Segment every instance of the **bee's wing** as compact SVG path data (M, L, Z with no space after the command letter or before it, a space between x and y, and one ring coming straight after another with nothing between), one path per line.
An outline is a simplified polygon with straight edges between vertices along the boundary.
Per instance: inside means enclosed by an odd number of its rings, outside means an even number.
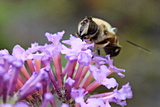
M117 36L117 37L131 44L144 51L150 54L152 54L150 53L152 52L147 49L136 44L120 36L115 35Z

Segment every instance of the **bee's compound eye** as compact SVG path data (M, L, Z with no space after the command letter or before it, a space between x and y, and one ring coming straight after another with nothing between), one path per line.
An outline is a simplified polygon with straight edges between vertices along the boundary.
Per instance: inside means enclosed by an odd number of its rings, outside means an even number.
M82 25L86 24L87 22L88 24L88 20L84 20L81 24Z

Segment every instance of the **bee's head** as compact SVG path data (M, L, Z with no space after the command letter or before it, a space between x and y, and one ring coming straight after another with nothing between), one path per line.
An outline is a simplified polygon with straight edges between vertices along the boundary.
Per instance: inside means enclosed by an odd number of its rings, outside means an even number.
M83 40L85 39L89 39L90 35L94 35L98 30L98 26L92 19L92 17L85 17L85 18L81 20L78 26L78 33L79 37Z

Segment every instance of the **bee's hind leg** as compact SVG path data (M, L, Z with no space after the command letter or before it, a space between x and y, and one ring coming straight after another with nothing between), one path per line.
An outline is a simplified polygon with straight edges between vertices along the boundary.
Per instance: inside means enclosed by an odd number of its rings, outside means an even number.
M94 46L94 51L92 51L98 54L98 55L102 55L104 52L105 54L104 49L110 42L108 42L102 45L101 43L101 45L97 44Z
M121 49L121 46L120 46L113 44L109 44L111 45L107 45L104 49L105 53L110 55L110 57L112 57L116 56L120 53Z

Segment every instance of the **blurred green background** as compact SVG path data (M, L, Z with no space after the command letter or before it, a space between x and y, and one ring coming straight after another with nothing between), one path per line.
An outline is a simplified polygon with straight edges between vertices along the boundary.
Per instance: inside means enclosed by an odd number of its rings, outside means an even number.
M77 32L77 25L80 20L85 16L91 16L103 19L107 21L114 27L118 27L118 35L128 39L129 40L146 48L152 52L151 54L144 52L120 39L120 43L123 47L121 53L116 57L114 59L115 66L121 68L126 69L126 77L122 79L117 76L117 81L123 84L127 83L129 81L132 87L134 95L132 99L128 100L128 107L152 107L150 106L158 107L160 104L160 81L160 71L158 67L160 63L160 57L157 55L160 55L160 11L160 1L158 0L106 0L67 0L4 0L0 0L0 49L6 48L11 52L14 45L18 44L25 48L29 47L31 43L36 42L42 45L48 41L44 35L46 31L47 32L54 33L60 31L65 30L65 34L64 39L68 39L70 34ZM113 106L117 107L116 105Z

